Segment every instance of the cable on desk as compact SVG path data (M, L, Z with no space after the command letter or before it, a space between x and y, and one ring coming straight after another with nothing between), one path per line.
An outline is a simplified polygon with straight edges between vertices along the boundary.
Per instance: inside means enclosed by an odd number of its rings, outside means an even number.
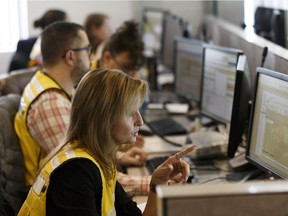
M159 133L155 130L148 124L150 123L146 121L144 117L143 116L143 120L146 124L151 130L151 132L152 130L154 134L155 132L155 136L156 135L166 142L175 146L182 147L183 145L183 143L179 143L172 141L168 139L164 136ZM188 138L188 133L187 136Z
M212 181L224 179L226 180L226 177L220 176L219 177L215 177L210 179L208 179L204 181L199 183L198 185L200 185L208 183Z
M220 169L218 167L214 166L212 166L208 167L210 166L198 167L197 166L195 167L190 166L190 167L192 170L207 171L220 171Z

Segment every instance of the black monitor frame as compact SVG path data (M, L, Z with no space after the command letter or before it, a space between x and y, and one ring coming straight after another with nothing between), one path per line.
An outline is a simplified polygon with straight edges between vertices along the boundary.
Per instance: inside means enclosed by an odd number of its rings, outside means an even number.
M203 111L203 104L202 106L203 100L203 93L204 85L205 67L205 60L206 62L205 54L207 49L211 49L231 54L235 54L237 58L237 61L235 65L235 83L236 81L236 73L237 75L236 67L238 62L239 56L243 54L243 51L238 49L228 47L224 47L207 44L206 43L203 47L203 51L202 70L202 82L200 106L200 112L201 116L205 116L213 120L213 122L217 123L224 124L230 123L231 119L228 122L210 113ZM235 93L235 90L234 91Z
M256 105L255 101L257 100L257 93L259 81L259 76L262 75L268 76L273 78L287 82L288 82L288 76L285 74L280 73L275 71L263 68L258 67L256 70L255 86L254 87L253 97L251 113L249 122L248 137L247 142L246 157L247 161L254 165L264 172L273 176L277 178L284 179L288 179L288 171L286 176L282 173L280 173L275 170L268 165L263 162L265 161L258 160L258 161L251 156L251 142L253 131L252 132L253 124L253 123Z
M202 71L203 50L203 45L204 47L205 42L200 40L188 38L180 37L175 37L174 40L174 65L175 81L174 90L175 94L181 97L181 98L185 98L186 101L190 103L192 103L190 102L196 103L197 108L199 106L201 99ZM198 46L202 48L202 52L200 56L199 57L201 61L200 72L199 76L200 80L199 87L199 98L195 98L193 95L188 92L180 92L177 88L177 80L179 79L179 75L176 70L177 68L177 58L178 52L177 48L179 43L184 43L188 45ZM189 53L187 54L192 54L190 53Z
M249 103L251 99L251 86L249 70L247 59L245 55L239 55L236 73L236 80L234 92L233 104L231 118L230 126L228 143L227 152L227 156L231 158L234 157L239 145L241 144L243 135L247 130L248 126L249 114Z
M173 49L174 38L176 37L183 36L183 35L185 28L185 24L183 20L175 15L168 13L164 16L163 23L162 41L161 48L161 61L160 61L164 66L172 71L174 71L174 62L173 53L174 47ZM168 36L167 31L167 24L172 24L179 28L180 32L180 35L175 35L173 36L169 34ZM171 36L173 37L172 40L169 40ZM170 59L166 59L168 58L168 55ZM167 47L170 46L171 48Z

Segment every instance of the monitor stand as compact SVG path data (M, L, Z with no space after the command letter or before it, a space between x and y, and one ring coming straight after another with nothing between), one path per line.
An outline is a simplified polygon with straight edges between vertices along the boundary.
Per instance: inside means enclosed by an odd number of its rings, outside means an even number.
M236 156L229 160L229 162L228 162L233 171L238 172L245 171L253 169L255 169L255 167L250 163L246 160L245 156L245 152L243 152L243 153Z
M240 172L231 173L226 175L226 180L229 181L239 181L244 182L250 180L262 180L267 179L267 176L265 172L259 169L255 168L256 169L252 170Z
M239 155L234 157L235 158L230 159L228 163L234 172L226 175L226 179L229 181L243 181L255 179L262 179L262 177L263 177L264 180L266 177L261 175L265 174L265 173L257 168L246 160L245 155L245 153L243 153Z

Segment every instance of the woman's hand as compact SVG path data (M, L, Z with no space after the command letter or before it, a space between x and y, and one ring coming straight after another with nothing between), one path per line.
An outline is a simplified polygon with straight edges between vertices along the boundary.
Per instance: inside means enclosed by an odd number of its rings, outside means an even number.
M123 166L131 166L129 165L142 166L146 162L147 156L147 155L145 151L137 147L133 147L131 148L125 152L121 152L118 157L117 160L117 164Z
M144 141L144 136L143 136L139 134L138 136L137 134L136 141L133 145L135 145L137 147L142 148L144 145L145 139Z
M186 149L177 153L174 155L170 157L162 164L156 169L154 171L152 175L151 184L152 185L167 184L169 180L173 179L175 181L179 183L181 183L186 182L189 176L190 172L189 164L181 159L181 158L185 156L195 149L196 145L192 145Z

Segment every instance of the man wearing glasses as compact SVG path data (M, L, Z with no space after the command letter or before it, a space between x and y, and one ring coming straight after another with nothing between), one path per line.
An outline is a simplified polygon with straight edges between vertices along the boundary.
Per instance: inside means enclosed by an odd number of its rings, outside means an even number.
M41 48L43 60L43 68L37 72L28 84L25 89L22 96L19 110L15 118L15 129L20 141L21 148L24 158L26 186L31 186L34 182L38 170L44 157L59 145L66 131L70 116L71 104L71 98L75 87L83 76L90 68L90 50L89 41L84 29L79 25L74 23L58 22L50 25L44 30L41 36Z

